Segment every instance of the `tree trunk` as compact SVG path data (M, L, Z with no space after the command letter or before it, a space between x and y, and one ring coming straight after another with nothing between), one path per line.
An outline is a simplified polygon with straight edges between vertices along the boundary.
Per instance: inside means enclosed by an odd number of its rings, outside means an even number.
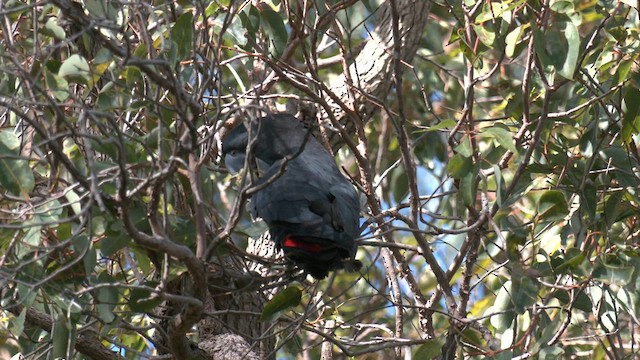
M428 0L388 0L379 7L376 27L371 34L371 38L350 66L348 74L342 74L329 84L329 91L324 97L327 102L331 107L331 111L340 124L344 125L348 134L354 135L355 131L354 119L348 120L349 115L356 114L364 121L368 120L381 106L393 83L393 70L394 54L402 63L410 64L417 51L428 16L432 2ZM394 17L391 5L393 1L397 10L397 19L398 33L403 35L399 38L400 45L394 47L395 41L393 37ZM339 136L330 136L329 143L333 149L339 148L343 143ZM322 121L329 123L329 119L325 108L321 112ZM334 93L344 105L339 104L328 93ZM408 68L404 64L402 70Z

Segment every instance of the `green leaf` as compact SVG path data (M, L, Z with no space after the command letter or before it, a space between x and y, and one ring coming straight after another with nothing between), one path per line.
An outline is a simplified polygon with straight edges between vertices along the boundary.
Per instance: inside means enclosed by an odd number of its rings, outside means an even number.
M275 318L284 311L300 304L302 295L302 290L294 286L289 286L274 296L265 306L260 317L260 321L269 321Z
M245 33L242 37L246 40L240 45L243 46L247 45L250 46L256 43L256 35L260 28L260 12L254 5L246 7L242 12L241 11L238 15L241 21L242 27L245 31Z
M129 244L131 240L129 237L123 234L119 234L115 235L109 235L103 238L100 242L100 251L102 256L109 257L111 256Z
M537 210L540 219L546 221L555 221L564 219L569 212L567 201L561 191L555 190L550 190L544 192L538 201Z
M111 323L117 318L113 311L118 303L118 289L113 286L105 286L97 289L96 308L100 319L106 323ZM101 284L114 284L114 279L105 272L102 272L98 277L97 282Z
M129 302L129 305L133 311L138 312L148 313L153 311L163 300L156 294L149 290L144 288L135 288L131 290L131 294ZM154 281L144 282L143 286L144 285L150 288L154 288L159 284Z
M173 26L171 32L171 38L177 48L177 53L178 59L182 60L190 58L193 41L193 12L184 12L177 20Z
M550 317L549 316L547 311L540 311L539 316L538 325L536 330L537 336L537 342L532 346L530 351L533 353L538 352L540 348L547 347L546 343L552 338L557 335L557 333L562 323L562 317L558 316Z
M568 248L564 254L560 258L565 261L555 265L554 272L557 274L562 274L568 269L576 269L584 262L586 258L583 252L576 248Z
M457 122L453 119L447 119L442 121L435 125L431 126L424 127L420 126L421 130L426 132L435 131L451 128L455 126Z
M471 157L465 157L459 154L455 154L449 161L447 165L447 173L452 177L458 179L462 178L465 175L470 172L473 167L473 163Z
M52 37L58 40L62 40L66 39L66 34L63 28L58 24L57 17L49 17L43 27L40 29L43 34L47 36Z
M619 215L623 212L624 208L622 198L622 192L612 192L605 202L604 214L607 224L607 228L611 228L615 222L619 221Z
M469 137L464 137L456 147L455 145L455 151L462 156L469 158L472 158L474 154L474 150L471 144Z
M474 24L472 25L478 38L483 44L489 48L494 48L494 44L496 40L496 34L493 28L492 29L493 24L489 23L483 23L485 24L478 25Z
M510 327L515 317L514 307L512 302L511 289L512 285L511 281L507 281L500 289L491 308L486 311L496 313L495 315L491 316L490 321L495 328L500 331L504 331Z
M538 57L547 71L554 71L567 79L572 80L576 68L580 50L580 35L575 25L570 21L558 21L553 24L554 26L547 29L544 33L534 25L532 25L534 38L534 43Z
M622 262L616 255L612 255L604 259L599 259L596 264L593 273L593 278L601 281L606 284L614 284L620 286L625 286L631 283L635 272L635 266L632 264Z
M472 167L471 171L464 174L460 180L460 189L459 189L461 197L465 205L472 206L475 202L477 191L477 167Z
M149 275L153 269L152 265L146 250L137 249L132 247L131 251L134 255L136 264L145 276Z
M41 223L55 223L60 220L60 216L63 212L60 202L57 200L52 200L38 207L38 214L34 216L34 221Z
M516 55L516 48L524 32L524 26L518 26L507 35L505 39L506 46L505 49L505 54L510 58L514 58Z
M640 132L640 90L630 87L624 95L623 106L623 111L624 115L622 119L622 140L626 143L632 142L632 137Z
M441 339L430 339L418 347L416 351L412 354L414 359L432 359L438 356L441 352L441 347L445 342Z
M67 353L68 351L72 351L75 341L75 327L72 326L66 317L62 315L58 315L53 327L51 335L52 339L52 349L49 355L52 359L64 359L68 358Z
M263 24L265 33L269 36L269 51L272 57L279 58L283 53L288 39L288 35L282 18L279 14L269 7L260 9L261 24Z
M65 101L70 95L68 82L63 78L45 68L44 72L46 85L49 91L54 95L57 100L61 101Z
M552 11L563 14L567 14L571 13L575 11L575 7L572 1L562 0L552 0L550 4L550 7Z
M554 360L560 358L560 355L564 354L564 350L561 347L555 346L551 347L542 348L538 354L540 360Z
M211 1L207 7L206 6L204 14L206 17L210 17L212 16L218 11L219 7L219 6L218 2L214 1Z
M20 140L13 132L8 130L3 130L5 131L0 131L0 149L3 153L12 154L18 154L20 146Z
M558 290L553 293L553 297L559 300L562 304L567 305L571 304L574 308L580 310L584 312L589 313L593 311L593 304L590 299L588 295L586 295L584 291L574 291L573 297L575 298L571 299L570 295L567 291L563 290Z
M88 84L91 78L90 69L89 65L85 58L79 55L76 54L72 55L63 62L58 72L58 76L63 78L68 81L80 83L84 84Z
M525 274L517 274L517 277L514 271L514 276L512 276L512 300L516 313L521 314L525 313L526 310L536 302L540 285L538 281L529 277L525 276Z
M101 18L105 19L114 20L118 18L118 14L119 10L114 6L114 2L110 1L100 0L84 0L83 2L88 13L92 15L97 18Z
M408 177L407 172L402 170L398 168L393 171L391 175L392 175L392 190L393 200L398 203L402 202L403 199L405 199L409 191L408 182Z
M502 127L498 126L493 126L482 129L481 137L487 137L492 138L502 147L514 153L518 152L513 140L513 134L508 130Z
M34 189L35 183L35 178L27 160L19 157L19 149L20 141L17 136L10 131L0 131L0 185L10 193L24 198L28 198L28 194Z
M25 307L24 307L18 316L11 318L10 319L8 328L10 333L15 335L18 336L22 334L24 330L24 325L26 316L26 312L27 308Z

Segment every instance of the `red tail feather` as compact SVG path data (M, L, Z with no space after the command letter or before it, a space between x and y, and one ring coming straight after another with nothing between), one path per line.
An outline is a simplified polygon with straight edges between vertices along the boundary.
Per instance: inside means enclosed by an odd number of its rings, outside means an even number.
M319 253L323 250L320 244L301 241L297 240L292 236L290 235L285 238L284 242L284 246L290 248L296 248L310 252Z

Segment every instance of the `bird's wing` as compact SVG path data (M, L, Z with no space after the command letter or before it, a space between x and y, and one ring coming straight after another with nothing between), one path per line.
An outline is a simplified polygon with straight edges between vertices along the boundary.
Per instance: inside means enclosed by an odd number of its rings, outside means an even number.
M253 196L252 203L253 213L261 218L271 226L276 225L292 233L332 241L338 246L351 252L355 252L354 238L358 235L359 204L357 198L357 194L351 185L338 173L344 183L336 182L336 177L329 173L319 174L312 171L304 160L304 156L289 162L284 174ZM268 172L264 179L268 179L271 172L278 174L276 169Z

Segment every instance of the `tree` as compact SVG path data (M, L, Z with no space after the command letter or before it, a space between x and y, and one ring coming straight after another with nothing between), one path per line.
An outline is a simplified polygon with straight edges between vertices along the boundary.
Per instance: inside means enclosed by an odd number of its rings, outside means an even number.
M635 3L562 1L438 2L410 0L323 2L133 2L48 0L37 2L12 0L0 3L0 250L3 356L113 359L150 357L235 359L282 358L425 358L632 357L637 354L638 220L640 97L638 73L638 10ZM312 124L360 193L365 224L358 257L365 265L360 273L337 272L321 282L308 279L284 260L269 241L264 224L250 220L244 208L251 188L246 178L229 176L219 158L219 142L230 126L273 111L287 111Z

